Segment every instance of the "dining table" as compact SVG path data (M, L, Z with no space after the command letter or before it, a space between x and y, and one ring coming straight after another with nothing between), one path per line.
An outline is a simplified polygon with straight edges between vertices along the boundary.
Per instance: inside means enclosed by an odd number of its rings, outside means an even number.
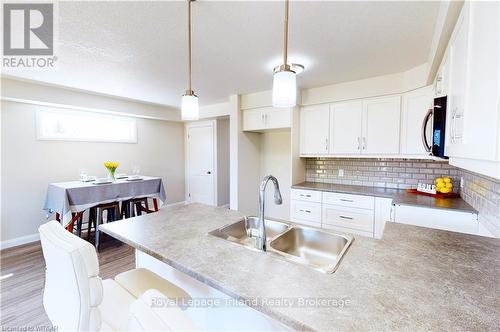
M166 203L166 195L162 179L160 177L146 176L142 176L139 178L132 178L126 177L105 183L101 183L97 181L73 181L49 183L47 189L46 197L43 209L50 213L55 213L55 218L66 228L72 228L73 224L81 217L84 211L95 206L102 204L138 198L149 197L153 198L154 209L158 211L158 199L160 202L160 207Z

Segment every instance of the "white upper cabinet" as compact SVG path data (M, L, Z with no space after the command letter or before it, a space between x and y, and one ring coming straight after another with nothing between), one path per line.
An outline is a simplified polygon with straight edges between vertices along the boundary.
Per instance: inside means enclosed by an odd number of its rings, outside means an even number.
M260 130L265 128L264 115L264 113L262 109L253 109L249 110L244 110L243 113L243 130L245 131Z
M499 128L499 83L500 61L500 4L496 2L470 2L469 22L468 79L464 120L462 124L463 128L462 141L463 148L460 154L471 158L485 160L499 160L497 153L498 142Z
M500 112L499 108L500 90L499 80L500 72L500 2L465 2L451 39L448 50L449 72L449 84L447 114L447 130L446 153L450 158L450 164L466 169L500 179Z
M449 76L449 84L447 112L449 123L447 130L447 155L460 155L459 149L454 149L453 146L458 146L462 143L463 133L463 125L465 114L465 104L467 88L467 68L469 10L469 3L465 2L464 6L450 41L449 52L450 69Z
M433 107L433 95L432 86L422 88L404 94L402 98L401 138L401 154L405 155L420 156L430 155L425 149L423 141L423 131L425 128L425 138L430 146L432 143L432 122L430 117L426 119L426 116ZM425 125L423 120L427 120Z
M400 96L390 96L330 104L315 105L302 108L300 117L301 127L300 135L301 139L301 155L355 156L360 155L382 156L399 154L400 138L400 120L401 100Z
M361 153L362 127L362 117L363 105L361 101L353 101L349 102L332 104L330 107L330 147L329 152L336 155L349 154L357 154Z
M329 148L329 117L330 113L328 104L321 105L318 105L303 107L300 112L300 153L303 155L324 155L328 154Z
M283 109L267 107L253 109L243 110L243 131L265 131L274 129L291 128L291 109L287 108Z
M434 97L436 98L445 96L448 94L449 84L449 62L448 57L445 57L439 69L434 82L433 89Z
M400 136L400 121L401 99L398 95L397 97L386 97L371 99L363 101L363 135L361 144L363 154L378 155L399 154Z

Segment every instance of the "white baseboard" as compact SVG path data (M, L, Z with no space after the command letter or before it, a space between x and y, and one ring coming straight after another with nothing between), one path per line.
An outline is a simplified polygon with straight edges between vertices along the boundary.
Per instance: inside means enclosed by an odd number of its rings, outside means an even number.
M179 201L181 202L177 202L169 204L164 205L163 207L168 208L168 207L172 207L177 206L184 205L187 203L184 201Z
M15 238L7 240L0 242L0 249L5 249L22 245L29 243L38 241L40 240L39 233L29 235Z

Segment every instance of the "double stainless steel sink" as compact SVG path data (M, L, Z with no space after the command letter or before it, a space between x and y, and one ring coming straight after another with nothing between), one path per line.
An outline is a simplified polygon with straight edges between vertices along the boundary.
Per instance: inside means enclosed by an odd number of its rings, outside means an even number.
M353 240L352 236L347 234L325 231L309 227L295 225L268 219L265 220L267 241L266 245L267 249L266 253L297 263L308 266L324 273L333 273L338 267L340 262ZM259 219L256 217L247 217L235 223L230 224L210 232L209 234L243 246L247 248L255 250L255 243L258 233Z

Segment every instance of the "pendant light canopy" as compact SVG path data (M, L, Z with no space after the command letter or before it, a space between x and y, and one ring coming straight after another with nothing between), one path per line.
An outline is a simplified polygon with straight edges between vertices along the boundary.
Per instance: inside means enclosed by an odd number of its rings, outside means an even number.
M296 105L296 96L297 92L296 77L296 73L291 66L287 64L288 32L289 1L290 0L285 0L284 36L283 64L274 70L273 85L272 103L274 107L284 108L293 107Z
M191 41L191 1L195 0L187 0L188 4L188 88L182 98L181 112L182 120L198 120L199 116L199 108L198 97L194 93L192 89L192 69L191 58L192 60Z

